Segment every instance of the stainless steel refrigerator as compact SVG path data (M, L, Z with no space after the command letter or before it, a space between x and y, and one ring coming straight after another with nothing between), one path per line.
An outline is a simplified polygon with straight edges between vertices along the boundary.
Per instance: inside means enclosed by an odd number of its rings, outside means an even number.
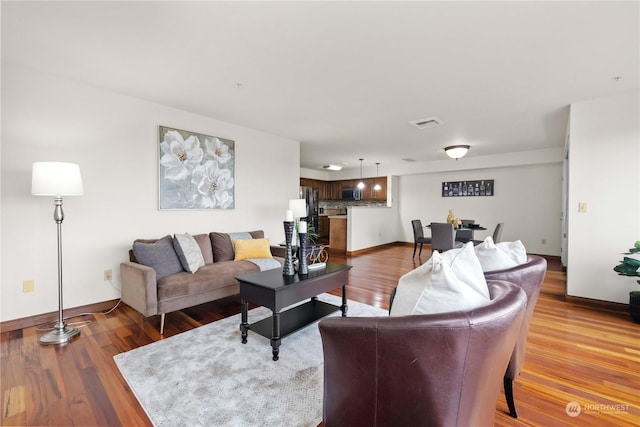
M308 187L300 187L300 198L306 200L307 212L307 221L314 229L317 234L318 228L319 201L318 188Z

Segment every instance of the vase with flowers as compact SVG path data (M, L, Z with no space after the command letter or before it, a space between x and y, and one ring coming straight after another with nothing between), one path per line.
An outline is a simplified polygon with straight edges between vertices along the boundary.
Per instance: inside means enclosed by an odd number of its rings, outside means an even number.
M449 208L448 215L446 221L447 223L452 224L455 229L456 227L456 229L460 227L462 223L460 219L455 217L454 212L450 209Z

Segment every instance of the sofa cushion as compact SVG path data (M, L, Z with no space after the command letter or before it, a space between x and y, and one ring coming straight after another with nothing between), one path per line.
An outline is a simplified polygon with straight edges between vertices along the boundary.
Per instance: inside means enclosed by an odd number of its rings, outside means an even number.
M211 242L209 234L198 234L193 236L200 248L201 253L203 257L205 265L213 263L213 254Z
M466 244L460 249L453 249L441 254L436 251L426 263L401 277L397 289L390 314L394 316L399 315L424 314L469 310L488 304L490 300L489 292L480 263L474 251L472 242Z
M183 271L182 266L174 249L172 236L168 235L152 243L146 243L139 241L134 241L133 246L133 252L136 259L139 263L153 268L156 272L156 278L159 280L167 276Z
M204 259L199 246L195 239L188 232L183 234L175 234L173 242L174 248L184 270L193 274L200 268L205 265Z
M212 247L213 257L214 263L225 261L232 261L235 255L232 242L229 234L225 233L215 232L210 233L210 238Z
M235 257L235 253L232 239L247 238L264 238L264 232L261 230L255 230L257 231L245 232L228 233L214 232L210 233L210 237L213 254L213 262L229 261L233 261Z
M206 265L201 268L194 274L190 274L185 271L165 277L157 282L158 290L158 301L163 301L177 298L181 298L190 295L195 295L230 286L238 286L239 293L239 286L235 276L259 271L259 267L248 261L224 261Z
M518 240L514 242L502 242L495 244L491 236L489 236L481 243L475 247L475 251L484 272L507 269L527 262L527 257L526 250L522 242Z
M259 258L272 258L269 240L263 238L261 239L239 239L233 240L235 255L234 260L236 261Z

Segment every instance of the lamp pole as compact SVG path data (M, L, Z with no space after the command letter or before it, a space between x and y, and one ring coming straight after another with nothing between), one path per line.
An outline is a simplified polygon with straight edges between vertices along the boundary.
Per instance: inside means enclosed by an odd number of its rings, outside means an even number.
M55 207L53 217L57 225L57 240L58 262L58 296L59 302L58 315L58 319L55 324L53 330L47 333L40 338L40 343L45 345L64 344L81 333L78 328L68 328L63 317L63 296L62 273L62 223L64 218L64 214L62 206L62 196L56 195L54 202Z

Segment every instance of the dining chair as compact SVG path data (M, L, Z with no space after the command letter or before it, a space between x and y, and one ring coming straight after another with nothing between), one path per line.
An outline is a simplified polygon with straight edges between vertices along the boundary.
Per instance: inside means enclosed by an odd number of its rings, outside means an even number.
M452 224L446 223L431 223L431 231L432 239L431 237L432 251L444 252L450 249L459 248L463 246L463 242L456 241L455 236L456 236L456 232Z
M492 237L494 243L498 243L500 241L503 227L504 223L498 223L495 228ZM474 247L475 246L481 244L484 240L473 240Z
M414 244L413 257L415 257L416 248L419 243L420 245L419 257L421 254L422 248L424 243L430 244L432 241L432 239L428 237L424 237L424 230L422 225L421 220L417 219L411 221L413 229L414 240Z
M494 243L498 243L500 241L503 227L504 224L502 223L498 223L495 228L492 236Z

